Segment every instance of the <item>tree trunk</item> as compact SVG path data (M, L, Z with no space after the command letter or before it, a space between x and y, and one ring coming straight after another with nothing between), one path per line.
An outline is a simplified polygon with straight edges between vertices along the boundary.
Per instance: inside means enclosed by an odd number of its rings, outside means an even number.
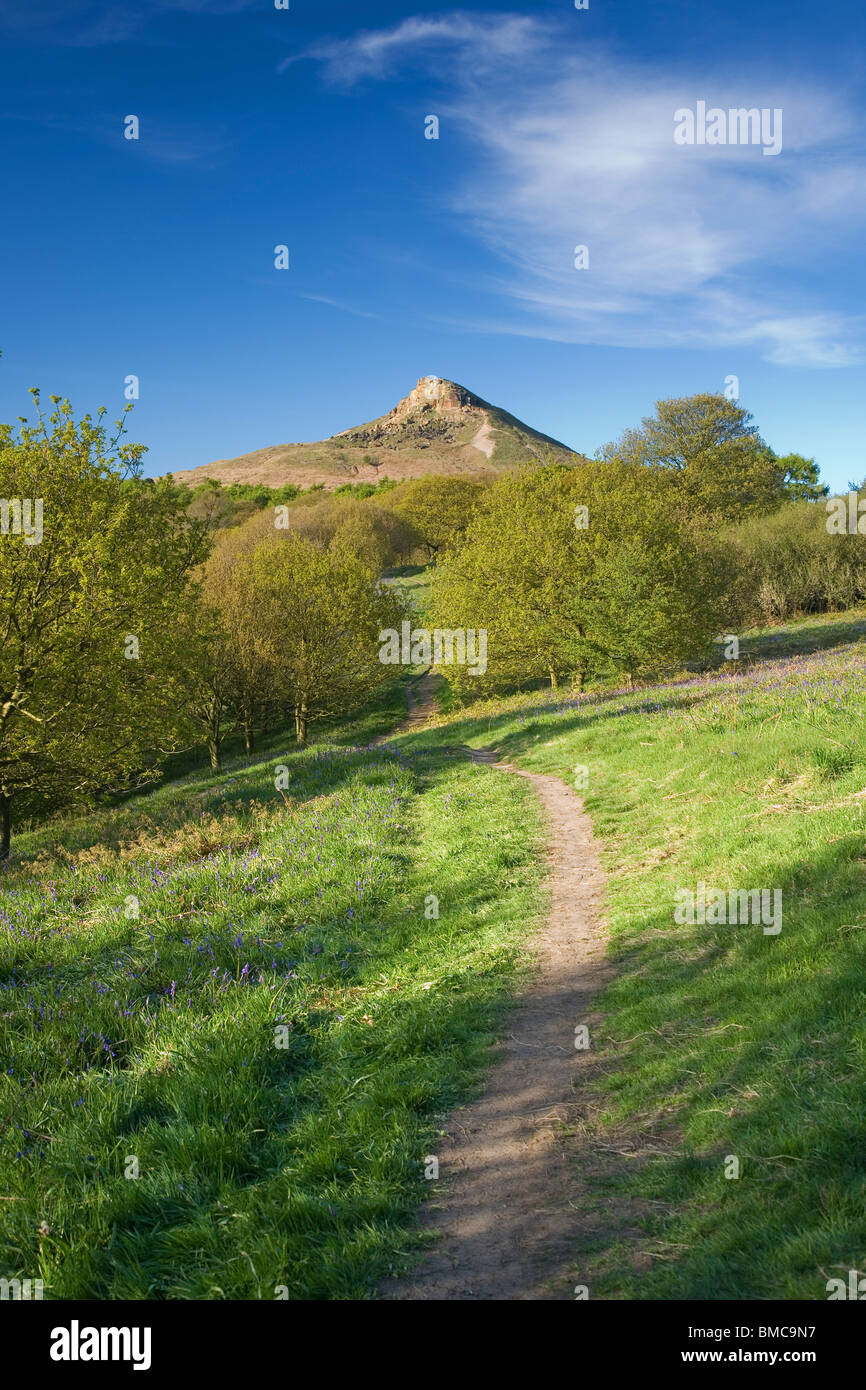
M558 690L558 677L556 672L550 669L549 673L551 689L555 691Z
M6 793L0 793L0 863L7 860L10 852L11 832L11 799Z
M574 688L578 693L583 692L584 688L585 674L583 669L579 669L574 673L573 684Z
M205 740L211 767L214 771L221 768L221 747L223 739L223 701L216 692L211 691L206 703L201 706L199 715L205 736Z
M300 745L305 744L307 739L308 719L308 714L306 701L303 702L295 707L296 742Z
M241 718L245 744L245 750L248 755L254 752L254 740L256 709L254 699L246 698L243 703Z

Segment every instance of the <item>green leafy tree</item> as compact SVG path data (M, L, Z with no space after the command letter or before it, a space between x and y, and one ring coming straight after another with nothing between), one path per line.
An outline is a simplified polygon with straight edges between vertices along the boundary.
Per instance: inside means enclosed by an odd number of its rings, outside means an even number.
M375 514L367 507L355 502L336 526L328 547L333 552L353 555L363 563L373 575L380 575L390 557L390 549L384 530L377 526Z
M281 516L270 507L245 521L238 529L243 536L258 540L295 534L305 537L323 551L334 546L351 551L363 559L371 571L377 573L397 562L420 545L420 539L406 520L373 498L359 499L354 493L338 493L307 495Z
M719 520L739 521L751 513L771 511L786 498L785 469L761 438L746 409L721 394L702 393L689 397L657 401L655 416L645 418L638 429L627 430L618 441L605 445L600 454L604 460L635 464L669 473L676 480L678 495L693 516L700 516L713 523Z
M205 553L204 529L188 518L172 486L138 478L142 446L125 441L123 420L110 435L103 422L104 411L76 422L70 404L52 395L53 410L46 418L35 390L36 421L0 426L0 511L5 498L11 521L0 528L0 858L8 857L13 807L23 814L66 806L95 793L155 778L160 755L180 737L182 697L180 649L183 613L190 602L189 575ZM40 517L39 538L17 526L17 503Z
M341 547L324 551L309 540L292 532L266 539L238 563L235 578L254 606L258 652L273 672L284 700L293 712L298 743L306 742L311 721L348 711L368 697L382 681L387 670L379 660L379 631L397 626L404 615L403 603L393 590L380 584L364 561Z
M449 552L434 570L432 608L435 625L487 630L488 670L483 679L453 666L448 677L464 691L524 685L546 677L554 689L566 675L581 687L586 677L619 671L628 677L655 671L701 651L716 631L723 602L723 582L718 561L681 525L672 480L635 464L589 462L524 469L501 478L491 489L487 505L474 516L460 548Z
M409 521L432 559L440 550L459 542L484 496L485 488L481 485L466 479L448 476L430 476L410 482L393 505L395 510Z
M226 736L235 721L235 703L237 696L231 657L231 638L221 613L201 597L195 615L190 619L185 648L187 687L184 709L194 732L205 744L212 769L217 770L222 766L222 747Z
M807 500L788 503L770 517L752 518L730 529L723 539L730 567L732 607L742 625L766 625L790 620L797 614L836 611L850 608L866 599L866 534L844 532L827 531L828 508Z
M829 486L820 484L820 469L814 458L807 458L798 454L792 453L775 459L776 465L783 473L783 484L788 500L806 500L810 501L823 499L829 496Z
M204 737L212 768L221 766L221 749L226 734L235 726L243 731L247 754L254 752L256 731L275 715L281 703L276 670L262 645L256 594L249 566L239 563L250 556L261 541L259 528L247 524L219 534L203 569L194 626L187 648L190 655L188 708L192 720ZM273 534L273 522L265 534Z

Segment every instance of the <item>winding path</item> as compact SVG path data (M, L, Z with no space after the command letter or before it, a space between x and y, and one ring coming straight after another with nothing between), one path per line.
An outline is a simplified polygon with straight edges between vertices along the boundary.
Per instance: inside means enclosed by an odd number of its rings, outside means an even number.
M580 1087L593 1063L591 1050L575 1049L575 1028L583 1023L593 1027L592 999L609 974L599 910L605 881L591 824L577 795L557 777L528 773L498 759L496 752L461 749L472 760L527 779L541 800L549 826L548 844L550 909L545 925L528 943L537 964L533 978L509 1017L507 1032L481 1098L450 1116L439 1152L441 1187L422 1208L420 1224L440 1237L408 1279L387 1281L379 1291L390 1300L563 1300L575 1298L582 1235L586 1235L587 1219L578 1209L581 1180L578 1156L581 1113ZM427 673L410 693L409 717L402 729L418 729L434 707L435 679Z

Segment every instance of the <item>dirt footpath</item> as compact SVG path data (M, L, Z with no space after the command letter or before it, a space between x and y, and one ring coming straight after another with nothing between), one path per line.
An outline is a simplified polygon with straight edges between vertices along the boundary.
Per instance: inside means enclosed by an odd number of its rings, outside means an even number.
M548 842L550 913L543 927L529 943L537 964L536 974L509 1017L507 1033L482 1098L451 1115L438 1150L441 1186L421 1210L421 1226L441 1234L409 1279L386 1281L379 1295L392 1300L573 1300L587 1218L578 1211L581 1180L578 1153L582 1108L579 1088L593 1065L592 1051L575 1049L575 1028L588 1024L592 1038L592 998L609 977L599 910L605 880L590 822L573 790L557 778L525 772L498 760L495 753L465 749L472 761L490 763L505 775L525 776L542 802L549 827ZM422 723L433 697L428 685L409 711L412 729Z

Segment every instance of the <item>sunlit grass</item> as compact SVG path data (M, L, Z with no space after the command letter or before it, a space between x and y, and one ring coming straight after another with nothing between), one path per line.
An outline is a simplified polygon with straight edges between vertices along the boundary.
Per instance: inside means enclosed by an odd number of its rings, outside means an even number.
M537 909L539 824L525 785L464 762L331 745L213 774L195 773L146 797L24 836L0 894L0 1274L43 1279L46 1298L224 1299L369 1297L379 1277L404 1265L415 1242L411 1217L426 1191L423 1158L434 1149L441 1115L476 1086L522 964L521 943ZM288 789L275 790L274 767L279 761L291 769Z
M568 700L528 695L475 707L432 736L437 742L493 743L525 767L574 781L577 766L588 768L587 802L611 877L607 905L617 977L600 1002L605 1021L595 1044L604 1072L595 1090L594 1139L622 1159L598 1166L595 1197L619 1196L623 1221L638 1223L641 1266L611 1250L611 1235L591 1254L576 1250L574 1264L597 1297L660 1299L826 1299L826 1279L865 1265L866 1029L866 653L860 613L806 622L752 638L747 647L790 653L739 672L730 670L629 693L600 692ZM721 888L781 888L784 926L777 937L755 925L677 926L673 894L700 881ZM844 645L816 651L831 625ZM724 1178L727 1156L740 1159L740 1178Z

